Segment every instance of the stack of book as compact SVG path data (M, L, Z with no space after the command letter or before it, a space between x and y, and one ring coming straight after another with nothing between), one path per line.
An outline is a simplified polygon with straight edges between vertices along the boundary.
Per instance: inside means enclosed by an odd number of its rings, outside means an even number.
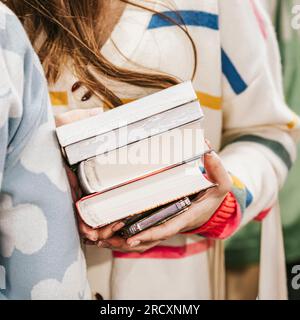
M79 181L86 196L77 202L77 209L82 219L94 229L128 217L135 216L166 205L189 196L196 194L213 186L202 174L202 157L208 150L204 141L203 122L203 113L191 82L185 82L114 109L99 115L57 128L57 136L69 165L78 165L77 170Z

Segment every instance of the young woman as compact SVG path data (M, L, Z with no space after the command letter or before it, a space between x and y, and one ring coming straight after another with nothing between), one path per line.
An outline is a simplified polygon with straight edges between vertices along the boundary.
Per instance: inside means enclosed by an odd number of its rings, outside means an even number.
M90 292L86 275L85 262L80 246L72 204L72 200L61 156L54 135L55 126L47 91L47 84L39 61L21 24L13 13L0 2L0 164L0 299L90 299Z
M106 297L118 299L196 299L218 297L214 293L215 280L211 262L219 249L217 239L223 239L262 213L266 214L276 202L278 190L283 183L295 157L295 145L291 135L298 126L297 119L284 104L280 74L280 63L272 26L254 0L244 1L197 0L133 1L118 0L106 1L83 0L79 1L59 0L49 2L34 0L15 1L9 0L9 4L22 20L43 64L50 86L52 103L57 113L72 109L84 109L102 106L103 110L116 107L125 101L136 99L184 80L192 79L206 116L205 125L206 135L219 156L213 153L205 159L209 178L217 182L220 186L206 195L205 199L195 202L189 211L164 225L137 235L126 242L112 234L121 225L115 225L95 231L80 223L81 232L98 247L94 247L87 254L93 276L92 286ZM76 120L85 114L73 111L57 118L59 124ZM112 257L97 265L103 252L99 247L112 248ZM103 279L108 279L105 293Z

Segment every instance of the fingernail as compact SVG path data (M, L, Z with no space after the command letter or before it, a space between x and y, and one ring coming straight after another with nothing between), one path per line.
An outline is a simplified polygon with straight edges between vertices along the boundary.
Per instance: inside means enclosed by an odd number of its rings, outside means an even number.
M212 149L207 153L206 154L206 155L212 157L217 155L217 154L214 149Z
M98 235L87 235L87 238L92 241L95 242L98 240Z
M137 241L139 240L135 241L131 242L133 243L129 243L129 245L131 248L134 247L138 246L141 242L142 241Z
M103 109L101 108L94 108L89 110L89 115L91 116L95 116L103 112Z
M116 232L117 231L124 227L125 225L125 223L124 222L121 222L117 223L114 227L113 225L112 231Z
M99 248L103 246L103 241L98 241L97 246L98 248L99 246Z

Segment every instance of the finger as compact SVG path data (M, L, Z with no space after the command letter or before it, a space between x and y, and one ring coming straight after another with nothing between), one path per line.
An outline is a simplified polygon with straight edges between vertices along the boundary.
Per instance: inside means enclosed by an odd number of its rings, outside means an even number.
M232 182L228 173L224 167L220 158L217 154L217 153L213 151L204 155L204 164L207 176L209 180L217 184L219 192L223 193L227 193L231 190Z
M102 242L97 246L100 248L105 248L120 252L140 252L138 253L144 252L156 246L160 243L160 241L150 242L145 243L141 244L140 243L133 246L129 246L126 242L127 241L118 241L117 239L113 239L116 241L110 241L112 240Z
M71 188L72 196L73 201L75 202L82 197L82 192L79 186L79 183L76 175L75 174L69 167L65 166L65 167L67 174L68 180Z
M185 227L185 222L186 224L185 218L184 218L180 215L156 227L153 227L142 232L128 239L127 240L127 244L130 246L136 246L140 243L148 242L161 241L165 240L179 233L181 229L181 228Z
M207 139L205 139L205 143L206 143L209 149L213 149L213 148L209 140Z
M122 249L127 247L126 242L126 240L118 236L114 236L110 238L109 239L103 240L98 241L97 246L100 248L117 248Z
M98 240L98 235L97 230L95 230L88 226L80 219L78 224L79 226L79 230L81 235L89 240L94 242Z
M111 238L115 233L117 231L123 227L124 227L125 224L122 222L118 221L118 222L113 223L102 228L98 229L97 228L98 235L98 239L101 240L105 240Z
M78 199L78 197L77 193L75 189L71 188L71 194L73 202L76 202Z
M75 174L69 167L65 166L65 170L66 170L69 183L72 188L76 188L78 185L78 181Z
M130 252L135 252L142 253L156 246L162 242L160 241L153 241L155 242L150 242L144 243L134 246L130 246L130 248L127 244L128 247L125 250L125 251Z
M115 232L119 231L121 229L125 226L125 223L123 221L119 221L121 222L117 222L113 227L112 230Z
M93 108L91 109L78 109L74 110L64 113L60 114L55 117L56 126L58 127L87 118L98 115L98 114L102 112L102 108Z

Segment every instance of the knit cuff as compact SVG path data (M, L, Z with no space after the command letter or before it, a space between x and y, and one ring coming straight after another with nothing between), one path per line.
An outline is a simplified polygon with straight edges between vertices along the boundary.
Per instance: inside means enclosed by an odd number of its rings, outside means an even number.
M232 193L228 193L228 194L220 206L210 219L203 225L197 229L184 233L187 234L199 234L205 237L215 239L225 239L231 236L235 232L239 225L241 221L241 216L242 216L240 207L235 197Z

